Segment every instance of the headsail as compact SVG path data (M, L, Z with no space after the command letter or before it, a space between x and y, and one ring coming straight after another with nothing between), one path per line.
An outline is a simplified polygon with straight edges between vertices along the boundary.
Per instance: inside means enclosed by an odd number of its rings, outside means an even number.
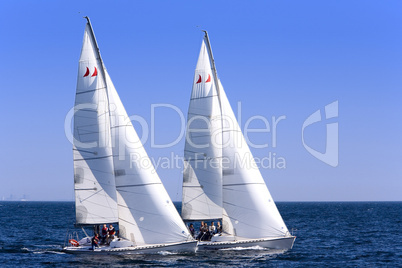
M73 147L74 155L74 175L76 214L76 224L89 225L107 223L113 223L118 221L118 217L112 152L110 136L110 125L109 110L104 73L101 71L103 68L96 42L89 20L85 29L82 49L80 58L75 102L74 119L74 143Z
M184 154L183 195L182 218L185 220L201 220L218 219L222 218L222 173L221 164L222 150L219 148L222 142L222 126L220 118L221 111L215 82L207 49L203 41L195 72L189 108L186 134L186 140Z
M106 71L108 95L110 103L110 107L112 134L112 139L114 143L113 150L118 206L119 214L119 224L120 236L134 242L138 245L147 244L169 243L187 241L191 236L188 231L163 185L136 132L112 83L109 76Z

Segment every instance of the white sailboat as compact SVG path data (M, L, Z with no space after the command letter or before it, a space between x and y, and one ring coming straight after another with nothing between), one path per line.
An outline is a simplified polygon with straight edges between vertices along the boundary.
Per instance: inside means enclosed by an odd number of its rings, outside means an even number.
M101 57L89 18L86 17L87 21L79 64L74 120L74 174L76 217L76 226L98 226L104 224L118 224L119 234L109 245L101 245L92 252L101 253L150 253L162 251L195 252L197 248L197 241L192 238L152 165L142 166L139 161L147 161L151 162L130 120L107 72ZM78 241L70 239L70 244L62 249L67 252L74 253L90 252L91 246L90 237L86 237Z
M207 32L205 34L196 68L188 114L188 119L184 158L182 218L186 221L222 221L223 233L212 236L211 241L200 241L198 245L199 249L221 249L226 248L260 246L265 248L286 249L291 249L295 239L289 232L270 194L262 176L254 161L253 157L239 126L221 83L218 78L213 56Z

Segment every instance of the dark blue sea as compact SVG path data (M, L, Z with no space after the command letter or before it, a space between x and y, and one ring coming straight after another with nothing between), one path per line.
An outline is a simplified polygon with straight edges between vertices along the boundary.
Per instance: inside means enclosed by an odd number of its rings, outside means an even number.
M199 252L192 254L173 254L163 253L151 255L71 255L60 252L68 229L74 229L74 202L0 202L0 267L90 267L109 266L118 267L141 266L204 266L298 267L402 267L402 202L312 202L300 203L290 202L276 203L290 231L294 228L297 238L293 249L286 252L272 251L260 248Z

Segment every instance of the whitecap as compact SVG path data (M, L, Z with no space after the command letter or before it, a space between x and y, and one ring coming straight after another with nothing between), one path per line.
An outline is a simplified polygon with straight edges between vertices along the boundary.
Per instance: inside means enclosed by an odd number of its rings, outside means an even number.
M46 253L57 254L67 254L65 252L57 251L46 251Z
M178 253L166 251L159 251L158 254L166 256L167 255L177 255Z
M258 246L244 247L237 247L229 248L221 249L219 250L225 251L230 250L228 251L233 250L235 251L236 249L237 251L244 250L267 250L267 249L257 245Z

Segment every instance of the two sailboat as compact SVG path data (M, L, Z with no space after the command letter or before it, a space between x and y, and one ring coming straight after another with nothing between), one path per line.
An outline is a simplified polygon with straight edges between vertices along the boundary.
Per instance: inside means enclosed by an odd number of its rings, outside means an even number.
M190 102L185 150L185 167L183 179L183 203L182 218L191 221L218 219L223 220L223 235L214 236L210 242L198 242L193 238L173 204L153 166L141 166L147 160L151 162L126 112L102 60L89 17L87 21L79 64L74 117L74 178L76 213L76 227L97 226L105 224L118 224L119 234L109 245L102 245L93 251L100 253L150 253L163 251L194 252L198 249L214 249L241 246L259 245L264 247L290 249L296 237L290 235L271 197L259 171L235 167L235 158L237 154L244 155L250 152L234 116L232 110L217 76L207 33L203 42L196 70L192 94ZM67 252L74 253L88 252L91 247L91 237L86 237L78 241L70 239L70 244L62 249ZM229 168L221 165L225 156L231 160ZM223 146L223 140L229 140L234 147ZM241 145L234 140L240 136ZM217 160L219 165L208 165Z

